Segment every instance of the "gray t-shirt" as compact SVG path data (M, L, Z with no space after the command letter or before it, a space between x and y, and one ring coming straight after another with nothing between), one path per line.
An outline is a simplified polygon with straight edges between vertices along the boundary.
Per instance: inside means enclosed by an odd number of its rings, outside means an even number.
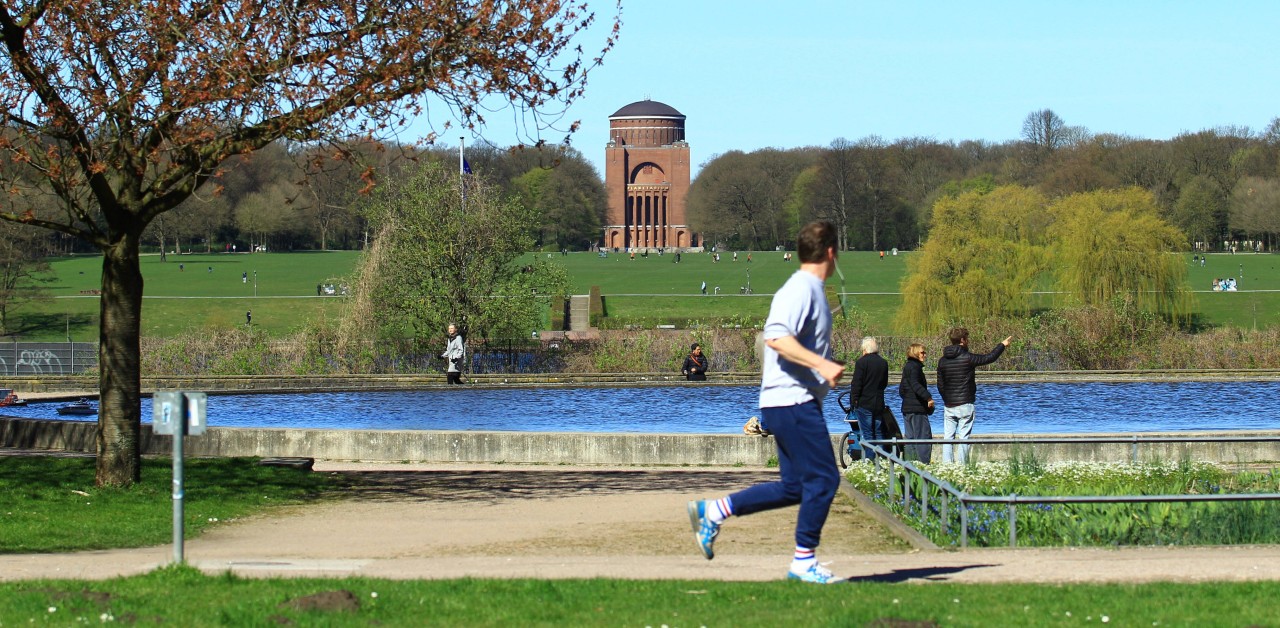
M793 335L800 344L827 359L831 359L831 313L824 291L824 281L808 271L796 271L774 296L762 335L766 341ZM760 394L760 407L783 407L801 404L813 399L822 400L830 389L825 380L816 370L787 361L766 344L763 355L762 380Z

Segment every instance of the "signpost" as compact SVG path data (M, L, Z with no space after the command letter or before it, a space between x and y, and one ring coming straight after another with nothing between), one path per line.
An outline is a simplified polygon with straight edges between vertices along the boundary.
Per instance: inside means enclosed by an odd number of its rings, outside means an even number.
M184 519L183 436L198 435L205 433L207 396L204 392L162 391L153 394L153 433L173 436L173 482L172 486L174 563L184 563Z

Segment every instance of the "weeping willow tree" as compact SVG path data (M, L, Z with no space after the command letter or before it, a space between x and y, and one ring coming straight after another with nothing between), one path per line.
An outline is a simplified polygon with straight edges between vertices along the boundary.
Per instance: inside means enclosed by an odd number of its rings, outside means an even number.
M1116 298L1132 299L1138 309L1163 315L1175 321L1184 320L1195 304L1187 283L1185 262L1175 252L1187 250L1187 238L1182 231L1160 218L1154 199L1145 190L1130 188L1121 190L1102 190L1076 194L1058 200L1049 207L1055 221L1049 230L1053 245L1054 283L1064 305L1104 305Z
M960 321L975 321L994 315L1016 316L1030 314L1031 293L1045 269L1048 252L1045 236L1050 220L1046 199L1033 189L1006 185L987 192L973 191L937 200L933 208L933 223L921 253L908 259L908 273L902 284L903 303L895 319L900 330L907 333L932 332Z

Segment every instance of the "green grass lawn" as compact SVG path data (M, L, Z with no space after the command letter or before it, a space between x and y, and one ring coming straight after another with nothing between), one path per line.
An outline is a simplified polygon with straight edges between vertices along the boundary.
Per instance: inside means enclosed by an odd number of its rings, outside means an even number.
M171 255L165 263L156 254L142 257L145 294L142 326L144 335L169 336L187 331L245 325L245 311L252 311L255 328L273 336L287 335L317 317L338 315L342 298L315 295L317 285L350 275L358 260L359 252L332 251L291 253ZM765 317L771 296L797 267L797 262L783 262L781 252L754 252L750 264L742 251L736 264L728 253L716 264L709 253L685 254L677 265L672 255L629 258L626 254L610 254L603 258L592 252L550 255L568 271L573 294L585 294L599 285L613 324L688 324L695 321L728 320L750 323ZM1270 327L1280 323L1280 255L1212 254L1203 268L1186 253L1190 286L1197 291L1197 320L1204 326ZM22 340L97 340L98 298L84 293L100 288L101 263L99 257L81 256L52 261L55 279L48 287L53 300L25 305L11 315L10 328ZM879 258L875 252L845 252L840 256L848 302L876 331L889 332L901 300L899 292L911 252ZM1237 277L1242 293L1214 293L1208 290L1213 278ZM1039 296L1040 305L1051 306L1052 296ZM839 279L831 279L832 288L839 288ZM700 294L703 281L707 286L707 295Z
M342 298L316 295L318 285L350 275L360 254L349 250L299 253L170 255L163 263L157 254L141 257L141 268L145 283L142 329L144 335L171 336L185 331L244 325L246 311L252 311L254 327L276 337L296 330L318 316L337 315ZM53 300L27 305L13 314L10 326L23 340L65 340L69 334L76 341L97 342L100 299L85 292L101 289L101 257L79 256L51 261L55 279L46 286Z
M329 626L797 626L1278 626L1280 582L1166 583L1128 585L1032 584L968 585L938 583L900 584L894 579L910 574L883 574L888 581L819 586L781 581L760 583L701 581L472 579L454 580L301 579L244 579L232 576L206 576L188 567L168 567L143 575L98 582L60 580L0 584L0 622L4 625L74 625L111 623L212 626L325 625ZM914 576L946 578L944 572Z
M928 573L881 572L866 580L828 587L785 582L485 579L439 580L315 579L245 579L228 575L207 576L189 567L169 566L144 575L99 581L51 580L0 583L0 626L33 624L67 626L116 622L192 626L321 625L454 626L725 626L853 625L1046 626L1104 623L1120 626L1278 626L1280 582L1176 583L1125 585L963 585L938 582L902 584L906 579L945 579L951 570ZM143 482L128 489L95 489L92 458L0 458L0 491L7 499L0 511L0 552L48 552L163 544L169 540L171 509L168 460L144 460ZM201 529L275 505L313 497L333 487L324 475L257 465L250 459L191 459L186 466L187 532L195 536ZM351 597L327 596L350 607L305 609L299 597L346 592Z
M0 458L0 495L6 496L0 511L0 553L56 552L148 546L172 541L172 462L168 459L144 459L141 482L129 488L95 488L95 459L87 457L68 458L7 456ZM329 485L325 475L293 469L258 465L256 459L238 458L188 459L184 467L184 515L186 535L195 536L206 528L276 506L294 503L314 497Z

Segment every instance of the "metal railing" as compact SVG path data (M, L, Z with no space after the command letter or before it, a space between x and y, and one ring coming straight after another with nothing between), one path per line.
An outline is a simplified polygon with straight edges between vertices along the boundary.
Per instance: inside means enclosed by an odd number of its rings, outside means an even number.
M958 505L960 524L960 547L968 547L970 505L975 504L1006 504L1008 509L1009 547L1017 547L1017 507L1023 505L1097 503L1167 503L1266 501L1280 501L1280 493L1244 493L1220 494L1084 496L1008 495L975 495L961 490L893 453L895 446L916 444L967 445L996 444L1132 443L1132 461L1136 464L1138 445L1144 443L1259 442L1280 442L1280 437L1214 437L1192 438L1170 437L1136 437L1121 437L1018 439L895 439L862 441L863 445L874 451L877 456L875 464L879 467L879 456L889 463L884 465L888 478L888 498L891 502L897 499L898 467L920 478L923 489L918 496L922 523L927 523L930 510L930 487L936 488L939 505L939 523L943 534L950 534L950 503L954 500ZM912 501L911 482L904 476L901 489L901 507L908 509Z

